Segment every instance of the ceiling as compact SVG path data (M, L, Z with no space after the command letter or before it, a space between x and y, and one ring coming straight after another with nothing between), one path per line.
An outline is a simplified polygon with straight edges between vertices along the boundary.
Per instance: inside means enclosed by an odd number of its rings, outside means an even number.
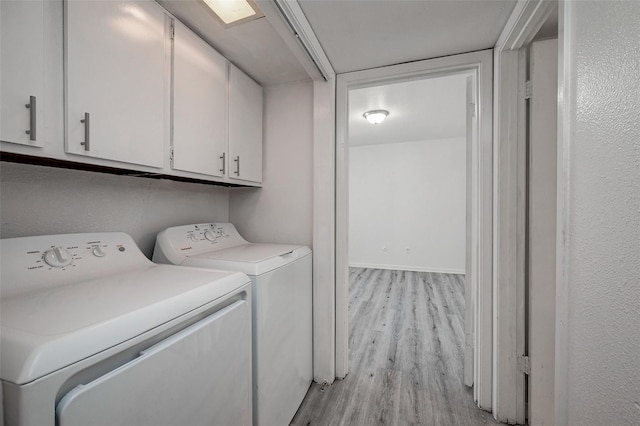
M337 74L342 73L431 58L493 48L517 0L297 0Z
M485 49L493 47L517 0L297 0L336 72L341 73ZM283 20L276 14L273 0L256 0L266 17L225 29L219 20L214 19L201 3L194 0L156 0L164 7L198 34L232 62L264 86L311 80L309 75L290 48L297 43L293 35L282 31Z
M336 73L342 73L486 49L494 46L517 0L297 0ZM354 90L349 93L349 142L351 146L465 137L465 76L457 75ZM196 0L157 0L162 6L192 29L228 59L264 86L269 86L311 80L308 65L300 62L300 47L293 33L279 14L273 0L256 0L266 17L226 28ZM391 112L386 121L379 125L371 125L361 115L370 109L386 109Z
M155 0L161 5L211 45L220 53L262 85L267 86L311 80L308 74L275 29L266 17L225 28L221 21L214 18L208 10L201 3L194 0Z
M350 90L348 99L349 107L349 146L357 146L388 143L408 142L466 137L466 74L454 75L402 82L379 86ZM389 116L382 124L372 125L364 119L363 112L377 109L389 110Z

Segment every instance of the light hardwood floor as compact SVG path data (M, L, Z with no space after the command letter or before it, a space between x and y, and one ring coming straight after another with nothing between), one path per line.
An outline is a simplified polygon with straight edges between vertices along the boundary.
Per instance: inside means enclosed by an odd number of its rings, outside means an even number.
M498 424L490 414L477 408L473 400L472 390L463 385L464 293L464 276L460 275L356 268L350 268L349 324L350 328L349 351L350 372L344 380L337 380L322 391L319 384L312 385L291 424L296 426L315 425L474 425Z

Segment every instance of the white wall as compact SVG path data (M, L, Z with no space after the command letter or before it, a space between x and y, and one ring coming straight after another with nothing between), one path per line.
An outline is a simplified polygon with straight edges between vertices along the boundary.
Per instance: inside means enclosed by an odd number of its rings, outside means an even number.
M556 425L640 425L640 67L640 1L563 2L561 45L564 51L563 74L565 85L563 111L560 116L563 131L560 140L558 261L558 317L556 403Z
M265 91L263 163L263 189L235 188L230 190L229 217L244 238L252 242L264 242L301 244L312 247L313 219L313 84L309 82L304 83L267 87Z
M349 262L351 266L359 266L436 272L465 273L466 181L466 143L464 138L349 147Z
M167 227L185 224L216 221L228 222L228 189L209 185L113 175L108 174L2 162L0 166L0 234L1 238L65 233L122 231L131 235L146 255L151 258L157 232Z

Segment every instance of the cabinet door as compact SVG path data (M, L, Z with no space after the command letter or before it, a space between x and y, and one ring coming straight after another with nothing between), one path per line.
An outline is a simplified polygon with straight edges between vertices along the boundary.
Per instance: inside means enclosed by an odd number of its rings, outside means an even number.
M0 1L0 129L0 140L32 146L43 146L43 114L42 110L44 87L44 1L13 1Z
M262 124L263 96L262 87L233 65L230 65L229 80L229 178L244 180L261 183L262 179L262 142L263 128Z
M66 99L66 149L69 153L156 167L163 167L165 141L169 141L165 124L168 118L168 66L170 58L169 40L164 10L153 1L66 1L65 6Z
M173 156L172 169L199 173L214 176L224 176L227 166L226 150L227 144L227 109L226 76L227 64L226 59L181 23L176 20L174 30L173 118Z

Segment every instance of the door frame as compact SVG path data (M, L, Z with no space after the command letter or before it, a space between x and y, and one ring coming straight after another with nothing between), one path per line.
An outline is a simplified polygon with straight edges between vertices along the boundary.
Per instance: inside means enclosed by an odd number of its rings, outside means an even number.
M495 46L494 53L494 203L494 323L493 414L498 421L521 424L525 423L525 380L522 366L525 344L525 247L526 141L526 121L524 105L524 78L527 65L522 49L529 45L545 21L558 6L557 2L545 0L526 0L517 3Z
M313 313L313 375L315 383L330 384L335 380L335 194L335 116L336 74L298 2L289 0L262 1L260 7L270 23L312 79L313 91L313 252Z
M348 91L357 88L368 87L408 80L462 72L474 72L477 78L478 106L478 144L472 154L472 183L471 205L466 210L472 217L471 246L473 271L467 271L475 290L475 315L474 398L482 409L492 410L492 336L493 330L492 317L492 235L493 179L492 160L492 50L475 52L341 74L337 75L336 98L336 168L335 265L336 269L335 304L335 365L336 377L343 378L348 374L348 179L348 146L347 142L348 122Z

